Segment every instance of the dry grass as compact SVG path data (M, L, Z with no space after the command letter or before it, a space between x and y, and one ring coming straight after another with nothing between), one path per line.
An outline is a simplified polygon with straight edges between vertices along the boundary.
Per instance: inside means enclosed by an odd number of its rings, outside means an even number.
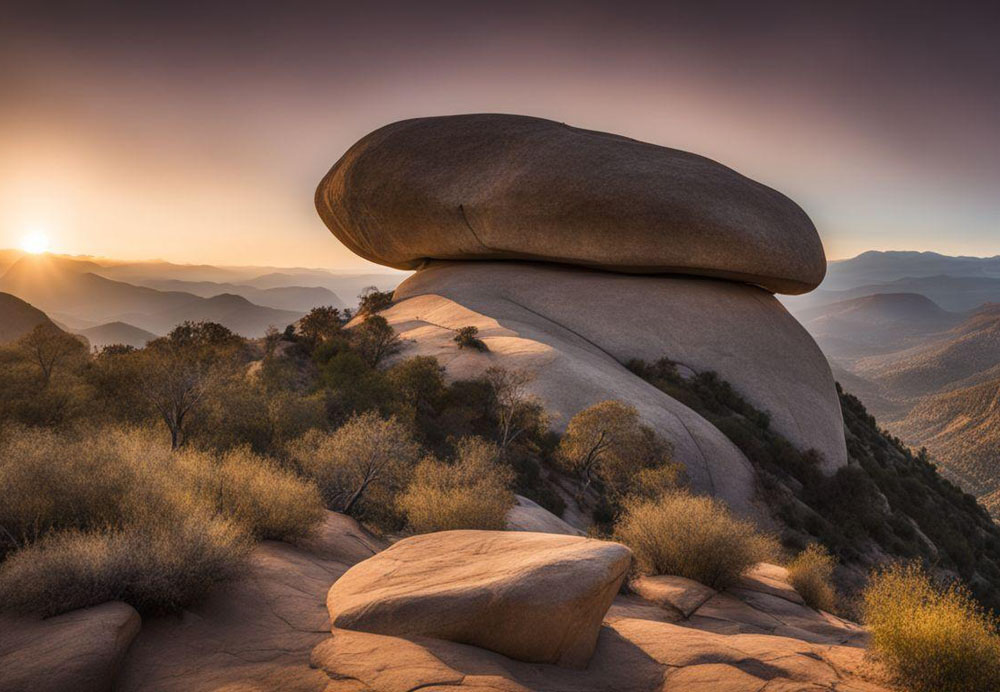
M964 588L954 585L944 588L937 586L918 565L894 565L873 574L863 596L864 620L871 633L871 651L891 672L902 686L915 692L986 692L1000 689L1000 638L997 620L984 612Z
M640 571L649 574L666 574L683 576L717 589L723 589L732 584L748 569L759 562L773 559L778 551L777 542L771 537L759 532L752 523L735 518L721 502L712 498L691 495L685 492L673 492L656 499L633 499L626 502L624 514L616 525L615 538L632 548Z
M6 610L52 615L113 600L126 601L144 613L168 612L182 608L197 600L216 584L234 578L243 567L251 545L247 535L231 522L196 511L192 515L174 517L168 526L166 521L148 525L135 524L123 529L85 532L67 531L53 534L11 555L0 568L0 597Z
M817 544L811 544L787 565L790 583L802 597L808 605L817 610L833 611L836 606L836 593L832 585L832 578L836 560L824 547Z
M49 614L118 597L141 609L156 611L178 608L195 599L211 585L237 572L253 538L296 539L307 535L322 518L322 504L315 486L241 448L220 457L192 450L172 452L161 436L146 430L102 429L83 435L7 427L0 442L0 541L7 558L0 564L0 607Z
M499 461L499 451L496 446L479 438L465 438L459 442L455 462L450 464L431 458L422 461L415 470L413 479L398 501L411 529L417 533L461 529L502 530L506 528L506 515L515 502L509 485L513 482L513 472Z

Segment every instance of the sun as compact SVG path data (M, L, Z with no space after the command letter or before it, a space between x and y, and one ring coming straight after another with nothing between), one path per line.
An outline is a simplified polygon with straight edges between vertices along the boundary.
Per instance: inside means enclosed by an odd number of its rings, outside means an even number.
M25 236L21 242L21 248L25 251L32 254L38 254L46 252L49 247L49 242L48 238L44 233L38 232L32 232Z

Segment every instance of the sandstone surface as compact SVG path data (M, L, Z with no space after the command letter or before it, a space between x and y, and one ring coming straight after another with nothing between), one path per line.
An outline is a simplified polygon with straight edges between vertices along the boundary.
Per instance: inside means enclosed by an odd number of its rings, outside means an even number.
M814 289L825 277L825 257L820 239L809 217L788 197L705 157L602 132L589 131L538 118L497 113L409 119L376 130L351 147L323 179L316 192L316 207L327 226L348 248L367 260L402 269L416 269L430 259L461 260L519 259L565 263L632 273L657 274L670 273L719 277L762 286L771 291L796 294Z
M141 626L140 616L130 605L118 602L111 602L45 619L5 617L0 618L0 690L7 692L104 692L111 689L123 658Z
M672 594L678 602L695 603L710 596L686 617L667 602L662 607L637 595L618 596L603 620L593 656L585 671L526 663L474 646L422 636L396 636L338 629L312 652L312 663L330 676L327 692L378 690L384 692L465 689L523 692L691 692L697 690L717 692L769 692L788 691L889 692L878 682L885 674L864 658L865 633L854 624L812 609L782 597L779 607L769 601L752 602L750 595L772 595L776 591L788 596L795 591L781 578L782 568L761 564L740 583L741 595L718 594L698 583L675 578ZM794 626L784 622L796 618Z
M350 518L330 511L316 536L302 546L266 541L256 548L245 576L238 581L213 589L204 602L176 616L147 618L123 664L115 689L119 692L213 692L217 690L307 692L323 690L328 678L309 666L309 651L329 634L329 621L324 599L331 583L352 565L385 547ZM78 689L69 685L64 690Z
M451 531L409 537L350 569L331 587L327 601L333 628L380 634L428 637L475 645L521 661L549 663L572 667L585 666L593 651L602 619L619 588L631 563L631 552L620 544L572 536L525 532Z
M506 519L508 530L583 536L583 531L571 525L562 519L531 500L519 495L515 496L516 503L508 512Z

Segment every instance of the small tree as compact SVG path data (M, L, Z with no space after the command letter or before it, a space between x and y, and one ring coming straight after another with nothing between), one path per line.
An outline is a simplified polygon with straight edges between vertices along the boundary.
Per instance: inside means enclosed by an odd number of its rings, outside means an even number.
M369 367L375 368L386 358L398 352L402 347L402 343L395 331L385 318L378 315L369 315L362 324L352 329L352 341L356 349L363 360Z
M314 308L299 321L299 330L303 337L312 345L324 342L338 335L344 322L340 310L331 306L322 306Z
M358 295L359 303L357 311L357 315L361 316L368 315L374 315L386 309L392 304L393 296L393 291L381 291L375 286L368 286Z
M508 370L498 366L487 369L485 379L489 386L493 396L493 405L497 428L497 437L501 455L505 455L511 444L526 433L544 425L544 415L538 402L528 394L527 387L534 377L526 370Z
M473 326L468 326L458 329L454 340L458 345L460 349L469 348L483 352L485 352L489 350L485 343L477 336L479 331L477 327Z
M447 464L431 457L421 462L417 467L412 481L400 498L399 503L411 528L418 533L459 529L502 530L506 527L506 516L515 499L510 487L514 479L514 472L499 460L499 450L495 444L477 437L466 437L458 442L455 463Z
M333 510L356 516L375 514L394 505L394 496L405 483L418 457L419 451L408 430L394 417L384 419L374 412L367 412L355 416L333 433L310 431L290 446L290 456L316 481L327 504Z
M186 428L190 414L204 399L212 387L233 374L239 351L244 343L240 337L221 325L209 322L194 323L186 322L173 330L168 336L152 341L131 360L132 381L140 394L157 412L170 432L172 449L184 445Z
M638 476L641 470L669 466L670 446L650 428L642 424L635 407L616 400L608 400L593 405L577 413L570 421L557 450L556 460L566 469L579 475L583 481L580 496L597 480L613 499L619 500L635 487L637 481L643 478L645 486L659 484L668 479Z
M40 323L20 339L18 343L21 350L40 368L43 380L43 389L48 387L54 370L60 365L74 358L82 358L86 353L86 348L81 340L61 330L51 323Z

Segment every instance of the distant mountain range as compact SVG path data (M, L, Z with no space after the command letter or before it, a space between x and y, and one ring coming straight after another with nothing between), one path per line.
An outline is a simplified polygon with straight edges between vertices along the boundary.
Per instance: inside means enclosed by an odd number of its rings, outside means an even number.
M885 427L913 447L926 446L950 477L981 497L995 514L1000 513L1000 258L949 257L932 253L900 252L867 252L859 257L831 264L827 280L814 294L782 299L791 312L803 323L824 350L838 379L859 398Z
M30 255L14 250L0 250L0 290L22 299L65 327L87 336L95 345L120 341L140 346L151 336L163 335L182 321L214 320L247 337L260 337L270 325L282 329L316 306L348 307L356 301L344 301L339 294L355 297L365 286L375 285L384 290L393 288L406 275L402 273L340 274L311 269L283 269L277 272L275 267L217 267L210 265L180 265L163 262L120 262L92 258L51 255Z

